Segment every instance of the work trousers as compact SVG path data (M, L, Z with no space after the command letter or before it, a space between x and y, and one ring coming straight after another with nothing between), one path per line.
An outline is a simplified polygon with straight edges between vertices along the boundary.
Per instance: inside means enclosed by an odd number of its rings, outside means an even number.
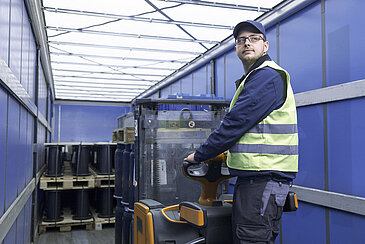
M234 244L246 244L250 243L261 244L274 244L280 229L280 222L285 202L289 189L289 184L266 179L244 180L238 179L235 186L233 199L232 220L232 227Z

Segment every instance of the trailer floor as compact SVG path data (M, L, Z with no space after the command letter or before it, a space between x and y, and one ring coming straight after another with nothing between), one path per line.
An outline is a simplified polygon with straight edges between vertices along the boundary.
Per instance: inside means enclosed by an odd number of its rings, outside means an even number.
M68 232L64 232L54 231L44 233L38 236L37 244L50 244L48 243L57 244L63 244L67 243L78 244L95 244L104 243L102 244L110 243L114 243L115 239L115 227L110 227L108 228L104 228L101 230L73 230Z

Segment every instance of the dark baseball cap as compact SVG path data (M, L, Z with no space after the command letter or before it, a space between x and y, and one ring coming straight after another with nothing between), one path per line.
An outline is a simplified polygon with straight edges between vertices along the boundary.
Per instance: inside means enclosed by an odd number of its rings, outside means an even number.
M252 31L257 31L257 33L260 33L264 35L265 41L266 39L266 34L265 29L261 23L256 21L251 20L247 20L239 23L236 25L233 31L233 35L236 40L240 31L246 29Z

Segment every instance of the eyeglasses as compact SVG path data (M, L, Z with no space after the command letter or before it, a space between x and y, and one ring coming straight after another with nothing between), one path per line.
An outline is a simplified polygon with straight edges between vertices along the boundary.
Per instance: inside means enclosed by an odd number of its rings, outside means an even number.
M236 41L236 45L244 45L246 42L246 40L249 40L250 43L255 43L261 40L265 41L265 39L259 35L249 35L251 36L246 36L238 38Z

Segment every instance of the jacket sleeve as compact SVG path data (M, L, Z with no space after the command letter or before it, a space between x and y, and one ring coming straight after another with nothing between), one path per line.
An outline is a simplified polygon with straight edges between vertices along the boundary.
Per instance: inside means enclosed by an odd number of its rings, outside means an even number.
M199 162L212 158L224 152L230 148L251 128L261 121L275 109L279 108L285 102L285 87L284 82L280 75L274 70L268 67L265 67L254 71L248 78L236 102L230 111L225 116L219 127L211 133L206 142L199 147L195 153L194 159Z

